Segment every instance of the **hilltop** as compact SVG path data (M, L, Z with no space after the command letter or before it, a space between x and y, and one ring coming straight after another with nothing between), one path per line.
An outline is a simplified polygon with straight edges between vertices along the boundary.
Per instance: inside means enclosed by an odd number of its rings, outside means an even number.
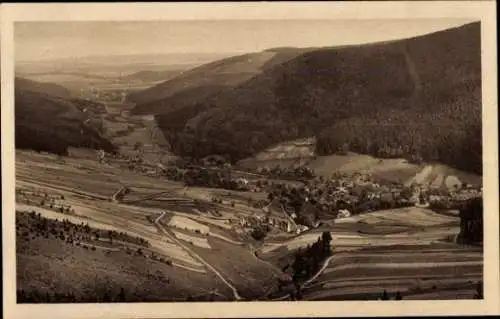
M135 72L122 77L123 80L133 80L146 82L163 81L177 76L183 72L184 67L179 67L179 69L165 70L160 71L146 70Z
M45 151L62 155L67 154L67 148L71 146L103 149L109 152L115 149L113 145L93 128L85 124L87 116L82 110L85 104L84 100L70 98L70 92L63 87L53 84L36 82L16 77L15 88L15 132L16 148L25 149L32 149L38 151ZM95 103L89 103L89 108L96 109Z
M290 48L288 49L268 50L261 52L245 54L219 60L206 64L184 72L178 76L172 79L163 82L143 91L133 93L128 96L128 100L138 104L133 112L137 114L156 114L170 112L172 108L181 109L184 107L193 106L224 91L224 89L232 88L247 81L258 74L262 73L267 69L273 66L284 62L294 57L305 50Z
M16 76L15 79L15 87L20 89L20 90L33 92L50 95L56 97L65 98L69 98L73 96L72 92L68 89L62 86L52 83L37 82L24 78Z
M227 71L228 60L221 60L201 67L147 91L146 101L168 96L172 98L154 102L147 106L139 104L135 111L144 110L157 114L157 121L176 154L201 158L211 154L226 154L233 162L253 155L274 144L300 138L317 137L317 155L328 155L348 150L388 158L403 157L417 163L424 161L438 161L456 168L481 174L482 153L481 138L481 94L480 23L472 24L413 38L389 42L333 48L310 49L300 52L285 50L288 58L271 58L272 51L260 55L259 72L243 63L249 56L234 57L230 70L236 70L236 74ZM175 94L185 94L190 98L199 93L195 90L209 90L186 105L170 109ZM191 93L182 90L189 83L199 83L190 87ZM220 76L220 82L214 81L213 73ZM207 88L206 84L215 86L214 90ZM229 85L230 89L218 90Z

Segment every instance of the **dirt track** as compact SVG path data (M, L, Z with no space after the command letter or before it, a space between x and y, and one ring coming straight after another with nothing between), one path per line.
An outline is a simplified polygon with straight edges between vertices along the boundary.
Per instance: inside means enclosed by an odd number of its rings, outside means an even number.
M171 236L169 232L161 225L159 221L165 216L166 212L163 212L155 221L155 223L160 230L168 237L190 254L192 256L198 260L214 273L218 277L222 280L224 284L232 290L235 300L241 300L243 299L239 294L236 288L224 278L220 272L216 270L216 269L188 247L181 242L174 237L176 236Z

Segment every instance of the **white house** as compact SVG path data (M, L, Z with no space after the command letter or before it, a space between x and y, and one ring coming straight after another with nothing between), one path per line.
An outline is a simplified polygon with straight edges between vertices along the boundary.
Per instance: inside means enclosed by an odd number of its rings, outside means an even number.
M239 185L243 186L247 186L248 184L249 183L247 179L242 178L238 178L236 181Z
M346 209L342 209L338 211L337 218L347 218L351 216L351 213Z
M299 234L303 232L308 230L309 228L307 226L303 225L298 225L296 231L297 234Z

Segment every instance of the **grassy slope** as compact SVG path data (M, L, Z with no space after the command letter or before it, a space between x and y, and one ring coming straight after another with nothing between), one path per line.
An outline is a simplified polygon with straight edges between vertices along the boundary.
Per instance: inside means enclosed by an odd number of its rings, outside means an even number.
M357 216L354 220L334 225L332 230L334 254L326 269L310 284L304 290L304 299L309 300L320 300L377 299L385 288L391 294L400 291L405 298L419 299L426 298L425 293L437 299L472 298L476 282L482 279L483 265L483 256L481 247L468 247L439 241L449 235L458 233L458 218L436 214L427 210L410 208L369 213ZM288 245L269 246L275 248L260 255L282 267L293 261L289 249L295 249L300 242L303 247L314 240L321 234L312 232L280 243Z
M56 292L63 293L72 291L79 298L91 302L98 301L104 291L108 291L111 296L117 296L122 286L125 290L128 301L154 301L183 300L190 294L192 296L218 286L216 279L206 274L201 274L176 267L172 267L160 262L150 260L140 256L129 255L122 251L106 253L103 249L90 250L68 244L53 238L36 237L28 241L18 236L16 248L17 262L17 281L18 289L23 289L28 292L34 289L52 294ZM158 279L163 277L170 279L168 283ZM224 293L224 287L220 286L220 291Z
M372 174L374 177L385 180L403 183L411 183L411 180L427 166L432 166L431 173L424 178L420 183L425 184L433 184L441 178L440 185L444 185L447 176L456 176L461 182L465 182L474 185L481 185L481 178L479 175L452 168L450 166L437 163L419 164L410 163L406 160L402 158L379 158L369 155L351 152L346 155L331 155L319 156L315 155L316 142L312 141L306 147L296 141L287 141L270 147L252 157L247 158L238 162L238 166L247 169L255 169L259 167L273 167L277 165L281 167L290 167L296 165L305 165L313 169L318 176L330 177L333 172L343 172L347 173L364 172Z

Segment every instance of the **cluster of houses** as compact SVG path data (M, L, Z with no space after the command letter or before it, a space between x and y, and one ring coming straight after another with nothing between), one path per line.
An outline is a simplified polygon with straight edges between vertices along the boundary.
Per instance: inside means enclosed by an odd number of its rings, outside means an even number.
M249 230L263 226L268 226L269 229L273 229L291 234L300 234L305 231L309 229L307 226L295 223L294 221L286 218L272 217L265 217L261 215L255 216L241 216L239 220L238 227Z
M289 214L280 206L274 201L273 201L263 208L261 213L248 216L240 216L238 226L244 229L250 230L264 226L271 230L272 229L291 234L299 234L310 229L309 227L295 222L296 217L295 213Z
M449 189L442 186L419 184L405 185L401 183L377 181L369 174L356 173L349 175L345 174L333 176L327 179L322 177L312 179L303 185L298 187L291 186L287 184L274 184L267 188L271 198L279 198L290 215L295 211L302 217L308 217L312 219L304 224L312 226L322 213L339 218L344 218L358 213L386 209L411 206L424 207L435 207L453 209L468 199L482 196L482 192L480 188L465 184Z

